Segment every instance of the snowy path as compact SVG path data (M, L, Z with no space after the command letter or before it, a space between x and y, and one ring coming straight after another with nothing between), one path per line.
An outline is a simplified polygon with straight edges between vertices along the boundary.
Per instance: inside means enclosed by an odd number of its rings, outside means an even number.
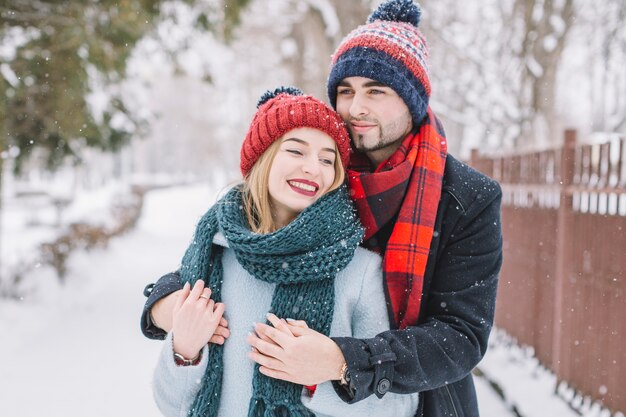
M41 282L41 293L20 303L3 301L0 307L0 327L4 336L0 348L0 417L137 416L159 416L151 395L150 378L161 343L147 340L140 334L138 320L143 302L142 289L147 282L176 267L190 238L195 223L214 198L205 186L153 192L147 196L144 214L137 229L125 236L112 241L108 249L77 255L71 261L71 269L66 288L58 288L50 271L39 271L34 278Z

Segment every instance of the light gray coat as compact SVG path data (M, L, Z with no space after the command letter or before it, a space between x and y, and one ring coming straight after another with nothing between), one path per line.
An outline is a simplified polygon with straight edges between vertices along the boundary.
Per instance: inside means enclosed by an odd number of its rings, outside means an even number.
M254 363L247 357L250 347L245 340L255 322L265 322L270 307L275 285L254 278L241 267L231 249L225 249L222 260L224 281L222 285L222 299L226 307L226 315L231 333L224 346L224 370L221 397L218 413L219 417L234 416L246 416L252 392L252 382ZM351 336L359 338L369 338L389 328L389 324L382 281L381 258L376 254L359 247L348 266L338 273L335 280L335 302L333 319L330 332L330 336ZM170 333L165 341L154 375L153 392L158 407L165 417L186 417L190 407L200 387L200 382L207 366L207 346L203 351L202 361L196 366L178 367L173 360L172 337ZM389 393L380 399L373 395L355 404L347 404L337 396L331 382L319 384L312 398L305 389L301 398L303 403L318 416L383 416L395 417L412 416L418 406L418 394L404 395ZM227 248L227 243L222 235L218 233L213 241Z

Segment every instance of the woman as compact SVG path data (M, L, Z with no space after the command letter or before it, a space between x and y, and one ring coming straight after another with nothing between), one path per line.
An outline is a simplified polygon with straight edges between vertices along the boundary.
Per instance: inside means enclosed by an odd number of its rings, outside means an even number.
M267 320L280 331L289 333L293 328L275 317L291 317L296 325L309 327L326 335L372 337L389 326L382 287L380 257L357 246L364 234L350 203L344 182L344 170L350 151L349 137L341 118L325 104L292 88L280 88L263 96L242 146L240 168L245 179L242 185L231 190L205 214L198 224L193 241L183 257L180 273L184 288L173 310L173 324L155 372L154 393L157 404L166 416L357 416L410 416L417 407L417 396L386 394L381 400L374 396L353 405L345 404L335 393L330 381L313 389L267 377L250 361L246 336L254 330L251 324ZM224 314L228 316L229 338L223 345L208 343L216 340L217 329L224 325ZM328 379L341 380L346 365L337 364L337 372Z

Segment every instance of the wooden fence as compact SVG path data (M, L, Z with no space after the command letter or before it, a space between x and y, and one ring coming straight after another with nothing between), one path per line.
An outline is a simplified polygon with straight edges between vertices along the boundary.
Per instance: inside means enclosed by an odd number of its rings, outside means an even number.
M502 218L504 241L504 260L498 293L496 323L523 344L532 345L539 360L572 388L602 403L613 411L626 411L626 139L615 137L606 144L578 145L575 131L565 131L565 140L562 148L528 154L490 158L473 153L471 162L474 167L499 181L503 190Z

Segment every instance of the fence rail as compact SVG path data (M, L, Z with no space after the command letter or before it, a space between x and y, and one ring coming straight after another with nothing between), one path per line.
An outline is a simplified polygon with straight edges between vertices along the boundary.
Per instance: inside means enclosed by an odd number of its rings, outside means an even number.
M557 378L615 411L626 412L626 139L617 137L604 144L577 145L575 130L567 130L563 148L521 155L494 157L484 157L472 152L472 166L499 181L503 190L502 218L504 241L504 262L501 274L496 311L496 324L525 344L533 346L540 361L555 372Z

